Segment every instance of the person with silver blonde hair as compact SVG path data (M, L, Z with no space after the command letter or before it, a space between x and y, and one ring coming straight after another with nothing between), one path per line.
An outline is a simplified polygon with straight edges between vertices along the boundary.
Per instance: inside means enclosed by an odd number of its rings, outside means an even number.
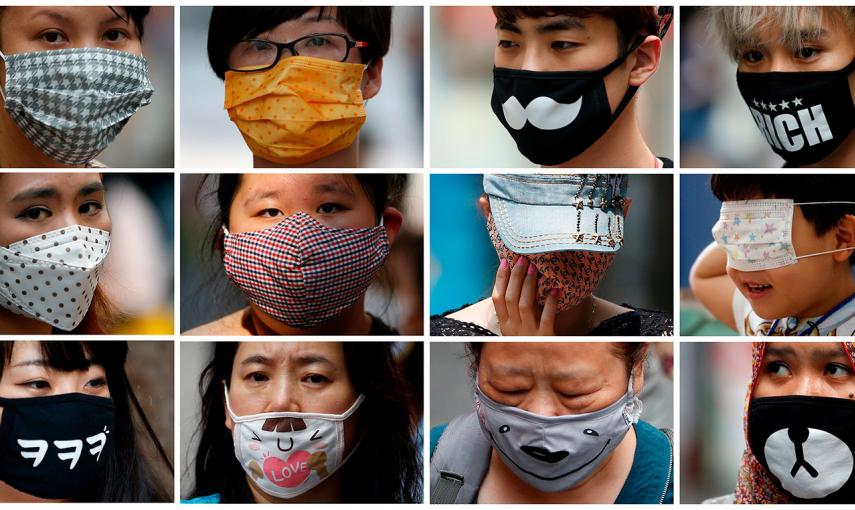
M855 6L733 6L709 8L712 25L727 52L737 63L737 81L740 91L758 128L773 150L785 160L788 167L850 167L855 165L855 106L853 102L855 81Z

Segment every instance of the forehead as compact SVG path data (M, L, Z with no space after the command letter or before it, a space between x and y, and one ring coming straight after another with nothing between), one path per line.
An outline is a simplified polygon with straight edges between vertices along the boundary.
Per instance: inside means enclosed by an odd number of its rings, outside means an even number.
M524 343L510 342L490 342L483 345L480 361L481 365L487 364L494 368L502 368L511 372L522 371L535 371L547 373L559 372L565 369L595 366L605 366L621 362L612 345L606 342L577 342L569 343L547 342L528 342Z
M237 350L235 362L239 364L247 358L259 356L270 360L275 363L290 363L306 359L323 358L335 364L343 364L345 360L343 345L339 342L241 342Z
M337 191L354 194L362 190L355 177L351 175L335 174L330 175L320 174L246 174L241 177L237 192L239 194L246 194L255 193L261 190L268 191L274 190L287 191L291 193L303 193L319 191Z
M81 6L10 6L2 8L2 16L0 20L7 20L13 23L23 20L24 21L63 21L90 22L99 23L114 20L122 21L122 17L130 22L126 8L117 6L110 7L104 6L85 7Z
M791 358L808 363L811 362L821 362L827 360L849 360L841 342L818 342L814 343L800 342L771 342L766 344L764 352L764 358Z
M71 191L75 192L81 187L94 182L102 182L101 176L96 173L0 173L0 197L11 198L22 191L30 189L53 188L62 191Z

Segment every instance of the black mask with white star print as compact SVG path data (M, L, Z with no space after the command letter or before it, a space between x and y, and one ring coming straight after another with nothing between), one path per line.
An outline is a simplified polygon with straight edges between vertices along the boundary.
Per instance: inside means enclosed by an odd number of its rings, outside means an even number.
M748 428L748 442L754 456L774 477L780 488L790 494L796 502L813 503L852 503L855 498L855 401L843 398L800 396L754 398L749 405Z
M849 65L837 71L797 72L737 73L737 84L756 124L773 150L791 165L802 166L813 164L829 156L847 137L855 126L855 107L849 85L848 77L855 69L855 59Z

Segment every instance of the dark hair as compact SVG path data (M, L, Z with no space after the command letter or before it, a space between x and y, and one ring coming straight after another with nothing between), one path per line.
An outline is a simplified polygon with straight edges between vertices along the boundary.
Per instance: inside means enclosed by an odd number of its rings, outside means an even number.
M106 6L120 19L128 24L131 19L136 27L139 38L142 40L144 33L144 21L150 12L151 7L130 6L122 7L127 11L127 16L124 16L114 8L116 7ZM6 8L11 6L0 6L0 20Z
M578 18L587 18L598 15L614 20L617 26L621 51L630 46L638 36L658 35L658 28L659 18L656 8L651 6L610 6L598 7L540 6L493 6L493 10L498 22L511 24L520 18L532 18L562 16L568 16Z
M715 174L711 176L711 188L714 195L721 201L745 200L758 196L766 198L791 199L796 202L855 201L853 194L855 187L855 175L847 174L801 174L797 175ZM802 213L808 222L812 224L818 236L824 235L834 227L847 215L855 215L855 204L801 205ZM850 258L850 264L855 265L855 252Z
M614 355L625 362L627 373L631 376L634 368L643 361L647 353L648 343L642 342L610 342ZM470 372L473 376L478 367L483 349L484 342L466 342L464 346L466 353L470 359Z
M223 237L222 226L229 227L229 213L232 202L240 184L242 174L207 174L202 182L197 192L197 201L202 198L201 194L204 188L211 182L210 186L216 190L210 194L216 198L217 211L216 216L209 229L208 237L210 240L212 251L217 251L222 247ZM377 222L387 207L396 207L400 205L407 179L405 174L361 174L351 174L360 184L373 206Z
M124 341L77 342L73 341L47 341L40 343L42 354L49 367L64 372L86 370L93 364L104 368L108 387L114 404L116 423L116 429L112 435L114 451L110 457L100 484L93 493L84 497L80 501L103 502L171 502L172 498L169 490L158 483L157 474L146 457L142 453L135 421L144 427L154 445L159 451L161 458L171 471L171 466L138 401L128 380L124 367L128 352L128 343ZM15 341L1 341L0 346L0 356L3 360L0 371L2 377L3 368L11 362ZM56 416L57 423L61 426L62 416Z
M228 69L227 61L229 53L234 45L242 40L254 37L287 21L299 18L315 7L281 7L277 6L231 7L213 7L209 26L207 47L209 61L216 75L222 79ZM388 52L391 38L391 7L340 6L332 8L321 7L318 19L324 16L325 9L335 9L335 20L340 23L353 39L368 42L368 47L359 50L364 64L383 57Z
M352 342L342 342L348 372L355 390L366 397L359 410L362 439L350 458L341 468L344 500L349 503L415 503L420 493L421 471L421 457L415 443L415 426L409 415L410 387L402 377L392 352L392 344L387 342ZM215 342L214 357L201 374L199 385L202 401L199 445L195 460L195 484L191 498L220 493L222 503L254 502L243 468L235 456L232 434L225 426L225 415L222 381L229 381L238 346L238 342Z

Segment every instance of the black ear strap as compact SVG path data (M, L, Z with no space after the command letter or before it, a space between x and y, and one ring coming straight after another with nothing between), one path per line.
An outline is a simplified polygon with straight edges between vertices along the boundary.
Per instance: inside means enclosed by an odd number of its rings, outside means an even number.
M658 31L658 37L663 40L673 20L674 6L659 6L658 10L658 14L660 18L657 31Z

